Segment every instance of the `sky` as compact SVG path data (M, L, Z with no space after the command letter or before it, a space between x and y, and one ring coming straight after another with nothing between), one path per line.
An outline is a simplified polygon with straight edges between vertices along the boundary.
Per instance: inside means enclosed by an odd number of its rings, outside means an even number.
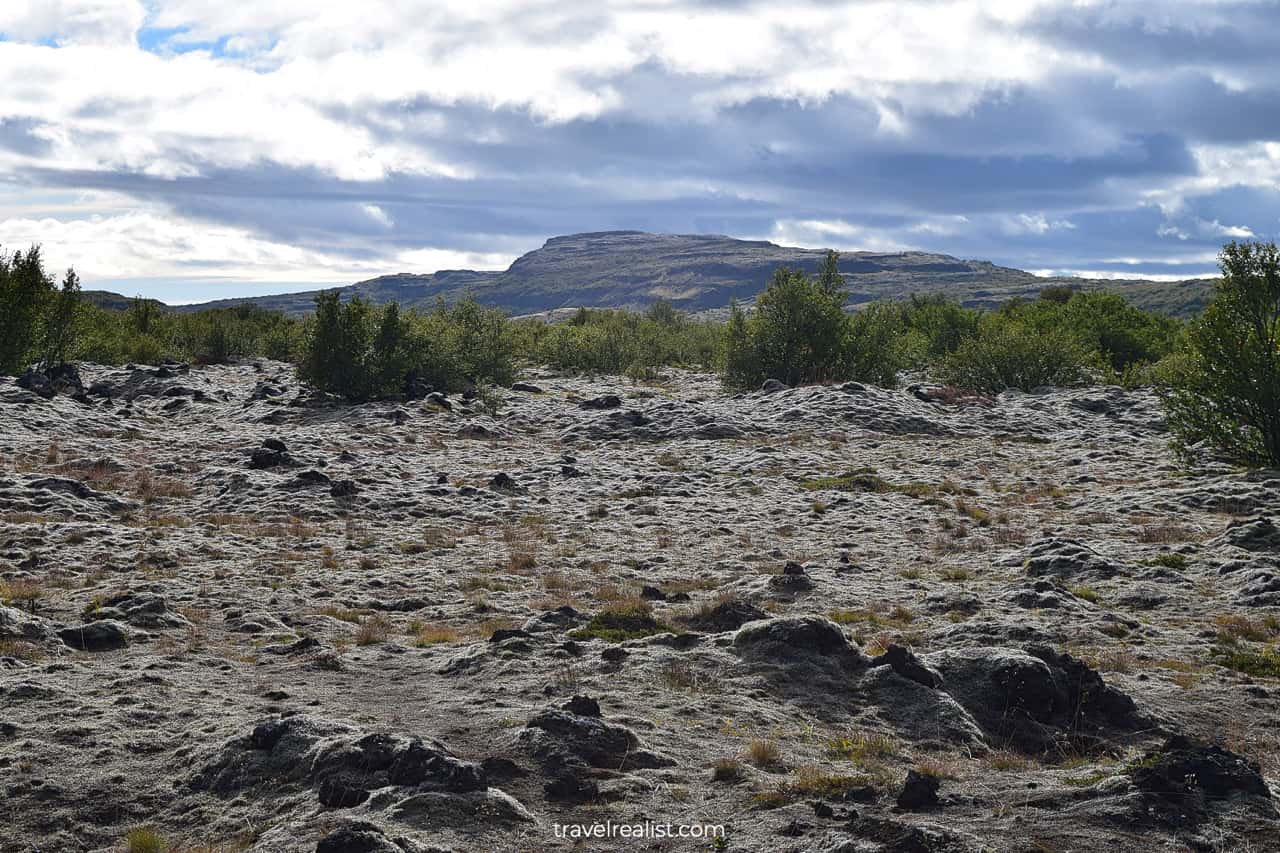
M498 269L557 234L617 229L720 234L808 247L884 251L919 248L1049 273L1177 279L1213 273L1220 245L1231 239L1275 239L1280 220L1280 0L867 0L595 0L591 3L536 0L3 0L0 4L0 244L9 250L40 242L50 266L75 266L87 286L184 302L353 282L380 274L457 268Z

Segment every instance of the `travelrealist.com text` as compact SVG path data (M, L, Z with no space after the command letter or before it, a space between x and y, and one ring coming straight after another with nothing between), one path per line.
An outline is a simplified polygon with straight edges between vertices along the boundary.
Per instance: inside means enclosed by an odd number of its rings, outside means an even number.
M641 822L635 823L616 823L610 821L601 823L579 824L552 824L555 837L571 839L611 839L712 838L725 837L724 825L700 824L680 824Z

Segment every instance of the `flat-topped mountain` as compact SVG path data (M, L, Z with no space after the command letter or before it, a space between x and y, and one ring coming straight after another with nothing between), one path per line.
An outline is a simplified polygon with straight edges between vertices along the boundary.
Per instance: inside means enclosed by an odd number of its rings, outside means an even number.
M746 241L718 235L668 235L631 231L607 231L550 238L542 247L519 257L504 271L445 270L429 274L400 273L370 279L342 289L379 304L394 300L406 307L431 307L439 296L449 301L470 294L482 302L519 315L580 306L639 309L665 298L681 309L694 312L726 308L732 300L751 301L780 265L816 271L826 251L782 246L765 241ZM898 299L914 293L942 291L970 306L992 306L1016 297L1034 297L1046 284L1066 282L1086 289L1100 287L1120 292L1142 307L1179 315L1199 310L1209 289L1206 281L1169 283L1042 278L1021 270L934 253L912 252L853 252L842 255L841 263L852 306L878 299ZM249 303L295 315L310 312L316 292L302 292L181 306L179 310Z

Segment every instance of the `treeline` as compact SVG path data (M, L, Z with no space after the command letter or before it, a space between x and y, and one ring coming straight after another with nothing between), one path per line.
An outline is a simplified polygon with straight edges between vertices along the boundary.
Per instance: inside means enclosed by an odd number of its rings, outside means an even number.
M943 383L983 392L1102 381L1136 383L1146 380L1148 369L1176 349L1184 330L1180 321L1138 310L1115 294L1058 287L1046 288L1036 300L1011 300L993 312L966 308L941 295L914 296L905 302L877 302L847 314L836 253L831 252L816 278L795 270L779 269L757 301L752 317L735 304L726 329L725 381L732 386L749 389L772 377L789 385L852 379L890 387L904 371L924 372Z
M1034 300L1013 300L992 311L966 308L941 295L921 295L902 302L875 302L849 314L837 254L830 252L817 275L779 268L749 313L735 303L726 322L695 321L661 300L642 313L582 308L563 322L511 318L468 299L422 312L341 299L336 290L319 296L315 313L304 322L248 305L178 314L139 298L124 312L83 304L76 275L69 270L60 286L44 271L38 248L0 256L0 371L13 373L79 359L111 364L176 358L213 364L243 357L266 357L297 362L300 378L315 387L355 401L413 396L486 384L509 385L524 362L576 373L620 374L645 382L672 365L719 373L729 388L751 390L770 378L791 385L852 380L892 387L904 373L979 393L1103 382L1155 386L1165 401L1171 426L1182 447L1208 446L1242 462L1280 464L1280 253L1273 244L1233 243L1225 247L1214 299L1201 317L1189 323L1138 310L1115 294L1050 286Z
M304 322L248 305L179 314L163 310L156 302L138 298L124 311L101 308L83 299L77 273L69 269L59 285L45 269L38 246L25 251L0 252L0 374L17 374L29 367L46 370L70 362L86 361L106 364L155 363L167 358L204 363L223 363L239 357L269 357L287 361L297 357L304 341Z

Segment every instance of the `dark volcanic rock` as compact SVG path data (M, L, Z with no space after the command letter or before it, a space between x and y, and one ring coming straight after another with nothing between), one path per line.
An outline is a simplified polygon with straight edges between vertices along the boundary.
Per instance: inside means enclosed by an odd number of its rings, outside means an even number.
M364 821L351 821L335 829L318 842L315 853L405 853L405 849L391 841L377 825Z
M748 622L769 618L767 613L749 602L741 599L732 599L702 610L686 618L683 622L692 629L709 633L718 633L736 630Z
M926 656L927 662L943 674L947 691L965 708L992 739L1029 753L1046 753L1064 745L1091 746L1116 735L1133 732L1150 725L1128 696L1105 684L1096 672L1077 659L1045 647L1030 647L1026 651L1004 648L980 648L943 651Z
M356 806L365 801L369 798L369 791L358 782L349 780L339 777L331 777L322 781L319 786L317 792L321 805L331 808L348 808Z
M579 403L579 408L587 410L604 410L617 408L622 405L622 400L618 395L609 394L585 400Z
M563 705L563 710L580 716L591 717L601 717L601 711L598 701L593 698L585 696L575 696Z
M822 617L806 616L750 622L739 629L733 638L733 648L749 670L763 676L771 685L796 701L823 713L830 713L841 707L834 697L848 694L852 678L867 669L869 661L836 624Z
M1210 541L1208 545L1220 547L1226 545L1237 547L1248 551L1270 553L1280 553L1280 530L1269 518L1260 516L1252 519L1231 522L1222 535Z
M908 773L902 789L897 797L896 803L899 808L906 811L914 811L932 808L939 804L937 793L940 786L940 780L935 776L922 774L911 768Z
M895 643L890 645L883 654L872 659L870 663L872 667L887 665L903 677L929 688L939 688L943 683L942 676L922 662L915 654L905 647Z
M741 628L734 639L734 646L742 656L785 662L790 659L818 657L829 658L848 658L865 667L866 660L849 641L838 625L817 615L790 618L779 618Z
M570 763L585 763L593 767L622 770L671 766L675 763L671 759L644 749L635 733L623 726L607 722L595 716L584 716L564 710L550 709L539 713L529 720L518 739L546 766L555 767Z
M1105 558L1089 547L1075 540L1054 538L1037 541L1024 551L1014 553L1003 561L1005 565L1022 565L1028 575L1035 577L1050 575L1065 579L1071 579L1083 577L1104 579L1128 573L1127 567L1123 564Z
M83 626L63 629L57 632L65 644L74 648L86 651L101 651L119 649L128 645L129 638L125 627L118 622L110 620L102 620L89 623Z
M1209 819L1215 813L1239 806L1261 817L1275 819L1277 814L1270 792L1257 763L1224 749L1195 742L1183 736L1174 736L1159 750L1149 753L1128 772L1134 785L1141 792L1144 811L1158 822L1174 826L1195 826Z
M284 466L291 466L296 464L289 454L285 451L263 447L250 451L249 468L256 470L262 470Z
M511 494L527 494L528 490L520 485L515 479L505 472L499 472L490 479L488 486L491 490Z
M331 793L343 788L371 790L391 785L457 793L481 790L486 786L478 765L457 759L438 743L428 743L414 737L378 733L364 734L350 726L301 715L259 722L248 736L227 742L217 757L197 773L191 784L194 790L208 790L225 795L269 781L291 781L318 786L329 779L339 780L329 787Z

